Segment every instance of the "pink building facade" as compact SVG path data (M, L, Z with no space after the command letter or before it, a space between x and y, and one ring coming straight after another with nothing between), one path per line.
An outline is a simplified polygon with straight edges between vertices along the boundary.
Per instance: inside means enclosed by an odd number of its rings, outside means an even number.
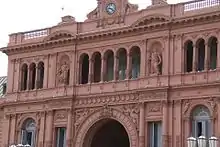
M175 4L169 4L161 0L152 0L152 5L140 11L136 5L130 3L126 0L98 0L96 9L87 15L88 19L83 22L76 22L73 16L64 16L59 24L50 28L12 34L9 37L9 42L7 47L1 49L8 57L7 91L5 97L0 99L0 139L1 147L7 147L12 144L27 143L34 147L97 147L102 146L113 147L186 147L186 139L191 136L197 137L202 135L208 137L215 136L220 137L220 50L220 0L206 0Z

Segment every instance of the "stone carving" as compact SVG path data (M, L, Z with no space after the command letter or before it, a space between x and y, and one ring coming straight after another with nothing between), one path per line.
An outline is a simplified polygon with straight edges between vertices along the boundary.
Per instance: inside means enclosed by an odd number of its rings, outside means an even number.
M156 52L153 52L151 55L151 60L150 58L151 66L151 71L150 69L151 74L156 75L157 75L161 74L160 67L160 66L162 63L162 59L160 53Z
M214 100L211 98L208 100L208 102L213 112L215 111L216 104Z
M75 128L79 128L78 127L87 116L91 113L95 111L95 109L83 108L84 109L79 109L75 111L75 118L76 116L75 121L76 119L75 124Z
M185 102L184 100L183 107L183 114L185 114L188 110L190 106L190 102L191 101L187 100Z
M69 76L69 64L68 66L67 62L64 62L60 67L57 74L58 78L58 82L61 84L67 85L68 84Z
M105 96L96 97L92 97L80 99L80 98L75 101L75 103L76 107L80 105L92 105L96 104L117 103L115 104L129 102L134 102L138 100L138 96L137 94L129 93L128 94L118 95L119 94L115 95Z
M138 105L124 105L122 109L125 115L130 116L130 117L135 125L138 127L139 113L140 109L139 109Z
M66 111L59 111L61 112L56 112L55 114L55 118L56 122L58 120L63 120L67 119L67 113L64 112Z
M148 92L146 93L140 93L139 96L139 101L143 101L144 102L145 101L161 99L166 99L167 97L167 92Z
M112 115L112 107L111 109L108 105L104 105L103 108L102 112L100 113L101 115L101 117L112 117L113 113Z
M162 109L160 101L158 104L158 102L156 103L150 103L147 105L147 109L149 113L162 112Z

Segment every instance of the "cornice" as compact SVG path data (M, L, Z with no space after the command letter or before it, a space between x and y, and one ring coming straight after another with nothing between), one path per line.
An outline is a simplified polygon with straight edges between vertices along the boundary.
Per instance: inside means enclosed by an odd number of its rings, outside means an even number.
M139 35L141 33L151 32L164 30L172 28L191 26L196 24L207 23L211 23L215 20L219 20L220 18L220 13L208 13L210 14L206 14L197 16L178 18L172 19L168 21L150 24L144 23L146 21L142 21L141 25L137 26L127 26L122 28L110 29L102 31L96 32L76 34L74 37L66 36L68 38L62 38L58 40L54 40L46 41L35 43L21 44L13 46L9 46L1 49L0 50L7 54L14 54L22 52L30 52L42 50L49 49L61 46L65 46L83 43L88 43L91 41L98 41L106 39L117 38L115 37L129 36Z

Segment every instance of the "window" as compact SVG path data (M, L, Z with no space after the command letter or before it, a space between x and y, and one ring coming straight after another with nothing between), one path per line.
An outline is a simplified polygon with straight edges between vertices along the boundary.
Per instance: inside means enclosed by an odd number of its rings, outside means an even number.
M60 128L56 128L56 147L66 147L66 128L62 127L58 127Z
M195 137L203 136L208 137L212 136L211 135L211 122L210 118L209 111L206 107L202 106L199 106L195 108L193 112L192 125L192 135Z
M6 93L7 85L5 82L3 85L3 95Z
M162 123L160 122L150 122L148 126L149 126L149 134L148 132L149 136L149 147L162 147L162 134L161 129Z
M27 119L23 125L21 132L21 143L24 144L28 144L32 147L35 147L35 135L36 125L34 120L32 119L28 119L28 121Z

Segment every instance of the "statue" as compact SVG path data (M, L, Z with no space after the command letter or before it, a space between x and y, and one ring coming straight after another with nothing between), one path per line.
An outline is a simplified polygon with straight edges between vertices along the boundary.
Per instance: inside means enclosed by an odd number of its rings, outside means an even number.
M59 83L67 85L65 84L68 84L69 76L69 67L67 63L65 61L64 64L61 65L59 70L58 71Z
M157 52L153 52L151 55L151 60L150 58L151 62L151 71L150 69L151 73L152 74L156 74L157 75L161 74L160 71L161 73L160 68L160 66L162 62L162 60L161 55Z

